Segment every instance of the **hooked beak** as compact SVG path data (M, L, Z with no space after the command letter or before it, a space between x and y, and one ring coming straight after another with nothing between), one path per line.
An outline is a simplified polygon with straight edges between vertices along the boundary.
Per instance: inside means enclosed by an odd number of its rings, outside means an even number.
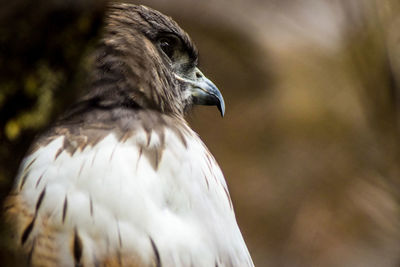
M224 100L220 92L214 83L207 78L197 67L195 70L195 79L187 79L175 74L175 77L182 82L189 85L189 89L190 93L193 98L193 103L199 105L216 105L222 116L223 117L225 113L225 105Z

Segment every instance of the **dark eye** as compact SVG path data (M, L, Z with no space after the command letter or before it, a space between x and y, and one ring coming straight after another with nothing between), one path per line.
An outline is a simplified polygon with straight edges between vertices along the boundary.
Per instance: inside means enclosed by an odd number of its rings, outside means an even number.
M159 41L159 45L162 51L171 59L172 59L174 53L174 49L172 43L171 45L171 41L165 38L164 38Z
M158 43L160 48L164 53L166 55L172 60L177 49L179 42L179 40L171 35L172 36L163 37L158 40Z

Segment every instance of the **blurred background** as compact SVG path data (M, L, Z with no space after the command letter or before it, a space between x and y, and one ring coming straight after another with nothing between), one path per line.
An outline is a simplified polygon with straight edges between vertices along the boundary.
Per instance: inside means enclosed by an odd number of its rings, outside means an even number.
M226 102L226 115L222 120L215 108L197 107L188 118L219 162L228 182L238 221L256 266L358 266L385 267L400 266L400 53L400 2L396 0L201 0L150 0L133 2L147 5L173 17L190 34L200 51L200 68L221 90ZM1 0L0 21L0 195L2 200L9 189L21 158L35 134L43 129L77 97L86 71L84 56L90 52L99 34L106 0L48 0L8 2ZM9 253L6 241L1 240L0 255L3 259Z

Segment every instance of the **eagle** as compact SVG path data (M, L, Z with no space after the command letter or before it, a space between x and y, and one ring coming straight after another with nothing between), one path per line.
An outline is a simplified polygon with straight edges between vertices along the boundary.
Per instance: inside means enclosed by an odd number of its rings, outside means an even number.
M198 68L198 52L190 38L172 19L148 7L123 3L114 3L109 6L102 35L92 55L93 60L83 96L48 129L37 138L23 160L13 188L6 200L4 208L6 217L12 229L14 245L21 255L25 255L28 266L210 266L254 266L238 226L225 179L216 161L199 137L188 125L184 115L195 105L216 105L223 117L225 110L224 100L219 90Z

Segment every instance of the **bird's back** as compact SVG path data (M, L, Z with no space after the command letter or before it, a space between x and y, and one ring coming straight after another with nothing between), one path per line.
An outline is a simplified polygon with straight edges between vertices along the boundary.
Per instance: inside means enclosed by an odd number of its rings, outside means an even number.
M198 137L182 119L152 111L119 108L114 110L98 110L72 116L58 124L41 137L22 163L15 187L6 204L7 214L16 229L15 242L19 244L33 266L253 266L237 224L225 181L220 169L212 156Z

